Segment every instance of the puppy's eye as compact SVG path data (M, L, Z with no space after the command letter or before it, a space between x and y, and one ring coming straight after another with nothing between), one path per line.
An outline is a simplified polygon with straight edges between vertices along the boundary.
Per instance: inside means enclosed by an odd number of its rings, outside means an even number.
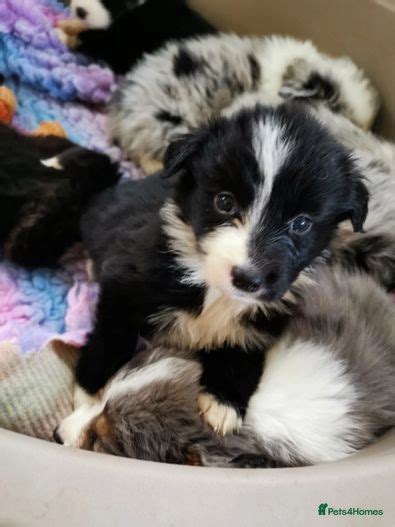
M297 217L289 224L289 229L291 233L299 234L303 234L307 233L310 229L313 223L311 219L308 216L302 215Z
M222 213L228 214L232 214L236 212L236 201L232 193L228 192L222 192L217 194L214 201L215 206L218 211Z

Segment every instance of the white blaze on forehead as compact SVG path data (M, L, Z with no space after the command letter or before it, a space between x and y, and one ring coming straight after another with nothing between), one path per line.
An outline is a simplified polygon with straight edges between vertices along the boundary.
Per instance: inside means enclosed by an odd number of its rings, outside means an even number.
M260 120L254 125L253 134L253 146L254 152L262 177L262 184L258 190L254 205L254 209L262 210L262 206L266 204L269 199L273 186L275 178L284 164L291 149L291 145L289 140L286 136L284 126L272 117Z
M78 8L84 9L88 15L83 20L86 24L88 28L93 29L106 29L111 25L112 21L111 15L109 11L105 8L100 0L72 0L70 6L72 14L78 18L77 11Z

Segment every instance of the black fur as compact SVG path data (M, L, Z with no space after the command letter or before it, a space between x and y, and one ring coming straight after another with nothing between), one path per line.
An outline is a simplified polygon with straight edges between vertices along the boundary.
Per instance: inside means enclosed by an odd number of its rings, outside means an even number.
M156 114L156 117L159 121L168 122L172 124L177 125L181 124L183 120L181 116L174 114L171 113L165 110L162 110Z
M67 139L52 137L33 137L20 134L8 126L0 125L0 242L5 248L6 256L15 263L28 267L43 266L54 266L65 251L80 238L79 224L81 216L91 197L117 181L119 177L116 167L107 156L78 147ZM62 170L44 166L41 161L58 156Z
M149 53L158 49L167 41L173 39L181 39L194 36L209 34L216 32L212 25L196 12L188 7L185 0L149 0L143 5L136 7L130 2L123 0L103 0L102 3L111 14L113 22L108 29L88 30L79 36L80 42L76 50L95 59L105 61L117 73L122 74L127 72L145 53Z
M200 361L203 367L203 372L201 380L201 384L204 388L206 392L216 394L219 400L223 403L234 407L243 418L248 407L248 401L256 390L259 381L263 371L265 349L254 349L247 353L243 350L235 347L224 346L209 352L204 351L200 353Z
M242 112L231 119L219 119L210 126L171 145L166 155L165 173L137 182L128 182L106 192L97 198L82 222L83 238L94 264L101 288L96 325L83 352L77 370L77 379L84 388L93 393L102 387L113 373L134 353L138 335L159 339L167 336L168 328L155 326L150 317L173 309L197 315L202 311L208 283L191 284L184 280L188 269L181 266L165 231L161 208L172 197L186 231L192 229L198 246L208 233L215 233L218 228L235 228L233 221L242 221L255 205L256 192L266 177L259 168L252 144L255 125L260 122L275 122L283 129L284 137L292 146L274 181L271 194L251 235L249 249L254 256L255 273L265 282L269 268L276 276L255 297L258 302L266 302L266 308L245 315L243 322L246 332L257 330L267 338L268 344L280 335L287 323L289 305L281 298L302 270L314 260L330 242L340 221L350 217L356 229L361 229L366 210L367 192L347 152L313 119L297 108L284 106L274 110L262 107ZM225 338L224 343L196 351L211 353L203 360L206 367L202 379L207 389L221 400L235 406L241 415L254 388L261 371L256 363L265 346L241 346L228 343ZM223 191L232 192L237 200L237 210L232 217L219 213L214 206L214 197ZM288 224L296 215L310 214L314 225L306 236L295 235L289 232Z
M185 76L189 76L194 74L199 70L200 66L200 62L191 52L184 48L180 48L177 55L175 55L174 59L174 63L173 67L175 76L179 78Z

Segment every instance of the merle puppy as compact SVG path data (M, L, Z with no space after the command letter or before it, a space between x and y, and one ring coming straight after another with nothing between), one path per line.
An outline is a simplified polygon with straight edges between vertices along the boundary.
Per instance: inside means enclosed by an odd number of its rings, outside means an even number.
M71 0L71 13L81 21L81 26L86 28L85 32L80 33L77 40L76 50L89 56L96 60L104 60L117 73L121 74L126 73L143 54L157 50L168 40L185 38L192 36L214 33L215 29L201 16L187 5L186 0Z
M272 36L259 38L241 37L231 34L220 34L201 38L193 38L178 42L171 42L156 52L145 56L123 79L110 107L109 127L112 137L118 142L129 158L139 165L148 173L155 172L162 163L165 151L170 142L182 134L188 133L221 115L229 115L247 103L246 98L253 96L259 97L262 105L276 105L286 100L319 101L335 112L343 115L360 127L366 130L370 128L376 116L379 105L379 98L376 90L363 71L349 59L344 57L332 57L320 52L310 41L301 41L290 37Z
M46 266L54 266L66 250L74 243L80 239L80 218L93 195L116 183L119 178L118 168L106 155L94 152L78 146L67 139L52 136L46 137L34 137L23 135L5 125L0 126L0 244L4 247L6 256L12 261L25 267Z
M93 405L82 405L63 421L54 434L54 440L69 446L151 461L212 466L271 467L303 465L338 460L363 448L395 423L395 304L370 276L322 265L315 268L314 282L299 287L298 309L284 334L265 355L263 372L256 389L248 403L242 426L238 433L220 436L198 415L196 403L202 389L199 381L203 369L196 358L184 352L165 349L149 349L137 354L111 381Z
M361 231L367 212L368 193L347 151L312 117L298 108L284 105L275 109L259 106L228 118L222 118L193 135L187 136L172 144L166 154L164 174L136 182L128 182L103 193L90 208L82 222L83 239L94 264L94 270L101 287L95 327L82 353L77 370L77 380L89 393L95 393L133 355L139 333L155 343L201 352L204 370L202 382L207 393L200 400L206 419L222 433L237 427L262 372L264 352L281 333L288 321L293 305L292 285L308 278L307 268L329 244L340 222L350 219L355 231Z

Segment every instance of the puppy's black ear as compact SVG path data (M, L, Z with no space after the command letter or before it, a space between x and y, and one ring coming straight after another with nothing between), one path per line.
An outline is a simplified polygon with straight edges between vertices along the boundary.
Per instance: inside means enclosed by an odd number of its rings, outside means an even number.
M352 173L352 187L350 197L350 207L348 213L349 218L353 226L354 232L363 232L363 226L367 216L368 212L369 193L367 188L363 182L362 177L357 173Z
M192 157L198 150L201 143L201 136L198 134L187 134L172 142L168 147L165 153L164 160L164 170L161 177L170 177L178 174L186 169Z

